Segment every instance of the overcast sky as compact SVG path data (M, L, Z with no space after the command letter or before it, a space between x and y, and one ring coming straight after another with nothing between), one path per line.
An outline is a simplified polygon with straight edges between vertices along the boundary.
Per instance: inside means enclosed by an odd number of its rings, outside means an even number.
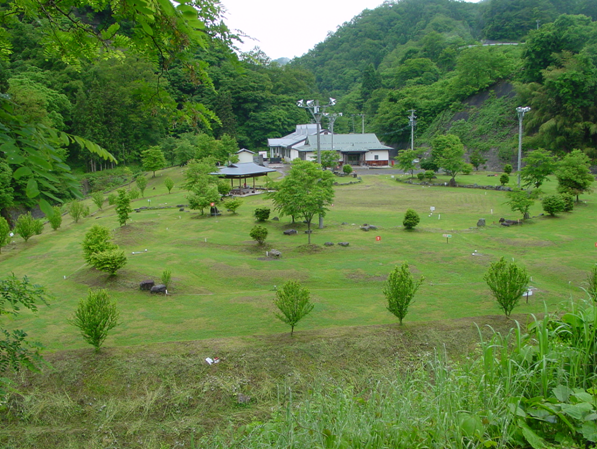
M273 60L283 57L293 58L304 54L318 43L324 40L329 32L335 32L338 26L350 20L365 9L373 9L382 4L384 0L302 0L301 3L288 0L220 0L226 9L225 22L230 29L241 31L257 40L245 39L245 43L240 45L241 50L248 51L258 46ZM480 0L467 0L475 2Z

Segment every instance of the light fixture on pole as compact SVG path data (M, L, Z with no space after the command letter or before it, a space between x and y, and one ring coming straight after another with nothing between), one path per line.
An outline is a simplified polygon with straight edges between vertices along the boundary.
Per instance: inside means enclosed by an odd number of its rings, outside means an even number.
M307 100L306 102L302 99L297 102L297 106L301 108L307 109L311 114L316 122L317 144L317 162L321 164L320 139L320 126L321 118L327 108L336 105L336 100L332 98L329 98L329 103L325 105L320 105L318 100Z
M522 144L523 120L525 113L529 112L532 109L529 107L517 107L516 110L518 114L519 120L519 137L518 160L517 170L518 174L518 188L522 187L521 186L521 166Z

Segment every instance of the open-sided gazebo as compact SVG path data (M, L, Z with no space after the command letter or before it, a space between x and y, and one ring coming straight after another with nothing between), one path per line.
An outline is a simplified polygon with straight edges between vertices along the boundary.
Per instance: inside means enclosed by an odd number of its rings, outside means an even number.
M253 162L247 162L243 163L236 163L220 168L218 172L210 173L223 178L230 179L232 189L231 194L241 194L250 193L250 190L255 191L255 178L263 176L267 176L268 173L277 171L275 169L271 169L257 164ZM252 188L248 187L246 181L248 178L252 178ZM234 184L234 179L238 179L238 189L235 189Z

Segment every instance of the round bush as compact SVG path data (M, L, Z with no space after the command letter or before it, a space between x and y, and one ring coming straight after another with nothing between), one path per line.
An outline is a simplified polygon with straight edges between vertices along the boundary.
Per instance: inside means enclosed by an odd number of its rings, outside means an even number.
M251 229L250 234L251 238L253 238L258 244L263 245L266 239L268 234L268 230L265 227L257 225Z
M574 198L571 194L565 193L561 194L560 195L564 202L565 206L563 211L566 212L571 212L574 208Z
M423 172L419 172L418 174L417 172L417 178L421 181L423 181L425 178L425 174Z
M420 218L416 211L412 210L413 209L408 209L405 214L403 222L403 225L406 229L411 230L415 228L418 224L420 222Z
M473 169L473 168L472 164L467 163L463 166L462 170L462 174L465 175L469 175L472 173Z
M543 210L550 215L554 216L558 213L564 211L566 206L565 202L561 195L550 195L543 198L542 204Z
M506 174L502 174L500 177L500 182L503 187L505 185L509 183L510 177Z
M346 164L342 166L343 173L348 175L352 173L353 171L353 167L348 164Z

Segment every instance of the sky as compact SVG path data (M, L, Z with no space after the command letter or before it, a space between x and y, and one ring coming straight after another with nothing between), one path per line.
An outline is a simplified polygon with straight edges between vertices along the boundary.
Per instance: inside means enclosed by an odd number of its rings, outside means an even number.
M257 46L273 60L283 57L291 58L301 56L306 53L318 43L324 40L329 32L335 32L337 27L350 20L365 9L373 9L382 4L384 0L303 0L299 2L288 0L220 0L227 11L224 15L224 20L230 29L240 31L256 40L245 38L245 44L239 44L239 48L243 51L248 51ZM467 0L475 2L480 0Z

